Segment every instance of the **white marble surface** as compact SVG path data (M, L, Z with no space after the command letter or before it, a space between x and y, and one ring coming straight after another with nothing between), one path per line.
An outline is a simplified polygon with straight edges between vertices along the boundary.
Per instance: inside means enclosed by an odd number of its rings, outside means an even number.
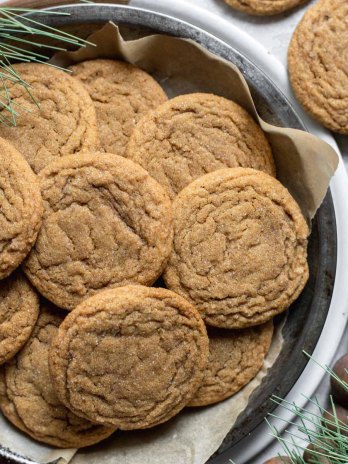
M229 7L221 0L186 0L187 4L193 5L204 8L212 13L216 14L240 28L262 44L270 54L274 55L285 67L286 61L288 45L294 30L307 8L314 4L314 1L309 2L305 5L285 14L274 17L265 18L255 17L235 11ZM272 445L267 448L259 455L250 460L248 464L261 464L266 460L278 454L282 450L277 443L273 441ZM327 376L317 390L315 395L321 404L326 405L328 401L329 387L329 380ZM348 167L348 136L334 136L339 146L345 162L346 167ZM336 355L336 359L348 351L348 329ZM129 4L146 7L147 0L131 0ZM161 11L165 11L168 0L157 0L158 6ZM153 7L154 1L151 2Z
M188 5L193 5L204 8L212 13L216 14L242 29L263 45L269 53L273 55L285 66L288 45L293 31L306 10L309 6L314 4L316 0L310 1L305 5L285 14L274 17L265 18L255 17L234 11L221 0L186 0ZM249 464L261 464L267 459L278 454L280 448L278 444L274 442L263 452L249 461ZM329 380L327 377L318 388L315 395L322 404L326 404L328 400L329 384ZM346 167L348 167L348 137L344 136L335 136L337 142L344 158ZM345 336L337 353L336 359L348 351L348 329ZM171 3L176 0L155 0L163 12L166 5ZM146 0L130 0L130 5L146 7ZM0 0L0 4L5 2Z

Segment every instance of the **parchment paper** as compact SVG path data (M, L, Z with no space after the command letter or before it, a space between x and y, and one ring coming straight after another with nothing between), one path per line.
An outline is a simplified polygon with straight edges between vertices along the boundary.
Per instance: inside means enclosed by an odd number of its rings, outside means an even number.
M312 219L326 193L330 179L338 165L338 157L331 147L311 134L293 129L279 128L266 123L258 116L247 85L242 75L234 65L210 53L192 41L161 35L154 35L132 41L124 41L115 25L110 22L88 39L98 46L89 46L74 52L59 53L51 61L55 64L64 67L76 62L99 57L120 58L137 65L149 72L159 81L169 96L200 91L214 93L231 99L243 106L259 123L268 136L276 162L277 176L297 200L308 222ZM257 377L235 396L219 404L210 407L185 409L180 415L167 423L146 431L119 433L91 449L81 450L73 459L73 464L203 464L218 448L238 416L245 408L251 394L259 385L279 354L283 343L280 324L275 331L271 348ZM0 444L41 463L51 462L60 457L67 463L72 457L75 450L57 450L34 442L13 428L0 415Z
M198 91L214 93L229 98L244 107L258 122L267 135L272 147L277 169L277 177L289 190L299 204L309 224L325 195L331 178L338 166L338 156L330 146L312 134L295 129L276 127L262 120L258 115L247 84L237 67L231 63L211 53L192 41L159 34L125 42L114 24L109 23L88 38L96 46L88 46L75 52L64 52L56 54L51 62L63 67L88 59L101 57L108 58L119 58L134 64L149 72L159 81L169 97Z
M1 447L6 448L19 455L40 463L49 463L54 462L60 459L59 464L68 463L76 452L76 449L66 450L62 450L46 445L40 443L32 439L27 435L21 432L13 426L0 414L0 441Z

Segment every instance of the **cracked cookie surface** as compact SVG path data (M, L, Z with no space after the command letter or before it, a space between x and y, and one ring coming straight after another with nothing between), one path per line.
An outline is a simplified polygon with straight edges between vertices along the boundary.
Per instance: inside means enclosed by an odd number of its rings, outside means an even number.
M127 142L141 116L167 100L165 93L158 83L147 73L132 64L120 61L104 59L96 59L79 63L70 67L74 76L85 85L95 105L97 117L97 122L101 144L105 151L123 156Z
M64 318L61 312L44 302L41 306L41 312L34 330L26 345L13 360L3 366L0 377L0 409L12 424L35 439L50 445L65 448L72 448L92 445L108 437L114 432L115 428L96 425L78 417L59 402L53 389L49 373L48 360L49 348L52 340Z
M50 355L50 368L57 394L61 401L75 413L97 423L112 425L125 430L147 428L164 422L174 416L191 400L201 381L208 357L208 339L203 321L194 307L183 298L166 289L137 286L127 286L102 292L86 300L67 316L52 344Z
M172 198L187 185L197 178L207 173L226 167L251 167L275 175L275 166L270 146L263 132L253 119L242 107L231 101L213 94L196 93L173 98L142 118L133 132L127 147L126 156L141 165L161 184L165 187Z
M304 3L309 0L224 0L227 4L234 8L247 13L256 15L265 16L278 14L293 8Z
M25 158L36 174L56 158L86 150L99 148L99 141L96 123L96 115L93 103L82 83L62 71L43 64L27 63L13 65L14 70L31 86L30 91L39 105L39 109L23 86L6 82L13 104L22 106L17 121L16 127L0 125L0 136L8 140Z
M198 179L182 190L173 202L174 220L174 233L173 250L164 274L167 287L191 301L201 313L206 323L217 327L237 329L262 324L287 308L299 295L308 279L307 246L308 227L297 204L286 189L275 178L254 169L235 168L216 171Z
M273 330L273 322L271 321L262 325L240 330L229 330L213 328L208 328L209 345L209 357L202 384L197 391L189 406L203 406L215 403L223 400L231 396L240 390L255 377L263 365L264 359L269 349L272 340Z
M0 137L0 161L1 165L0 182L0 199L1 203L0 226L0 279L7 277L13 270L17 268L27 255L36 239L42 220L43 208L39 185L35 175L28 164L18 151L9 143Z
M17 271L8 277L0 282L0 365L12 358L22 347L30 336L39 314L39 300L37 294L21 271Z
M102 289L134 283L151 285L162 272L171 253L173 232L171 203L163 188L142 168L131 161L117 155L93 153L77 156L66 156L53 163L38 175L45 209L42 226L36 243L23 267L27 275L35 287L48 299L62 308L72 309L84 299Z
M290 80L297 99L311 115L329 129L342 134L348 134L348 29L347 25L348 11L348 2L344 0L321 0L307 11L294 33L290 43L288 54L288 67Z

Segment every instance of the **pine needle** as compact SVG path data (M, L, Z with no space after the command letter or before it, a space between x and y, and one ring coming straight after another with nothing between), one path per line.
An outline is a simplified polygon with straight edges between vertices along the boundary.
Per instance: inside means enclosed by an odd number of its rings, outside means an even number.
M274 395L272 398L273 402L290 412L298 419L298 421L286 420L276 414L269 414L270 420L265 419L270 428L272 436L277 439L285 455L290 458L292 463L297 464L305 464L303 457L303 453L309 444L316 445L313 450L307 451L310 455L313 464L322 464L325 460L331 464L348 464L348 426L337 418L336 409L332 397L330 399L332 413L321 406L316 398L311 399L304 396L311 406L314 407L314 411L307 408L298 407L296 404L282 399ZM325 370L328 374L337 380L342 387L348 391L348 384L338 377L329 366L323 366L312 358L309 354L305 352L308 357L319 366ZM279 420L286 423L296 429L295 432L287 430L281 435L277 429L271 424L271 419ZM329 419L323 419L324 413L330 413Z
M35 99L31 92L30 85L23 80L11 65L16 62L21 62L28 63L32 62L46 64L57 68L58 67L47 63L48 56L38 51L43 48L47 50L60 51L67 51L67 45L77 47L85 47L89 42L74 36L68 33L44 24L27 15L31 13L41 13L58 16L69 16L68 12L53 10L41 10L26 8L14 7L0 7L0 124L8 126L16 126L18 118L22 111L30 111L29 109L17 104L12 101L11 91L8 85L10 83L12 87L18 85L23 87L33 102L39 107L39 103ZM40 43L40 38L51 39L59 43L59 45L44 45ZM32 41L28 36L34 36ZM30 49L26 49L29 45Z

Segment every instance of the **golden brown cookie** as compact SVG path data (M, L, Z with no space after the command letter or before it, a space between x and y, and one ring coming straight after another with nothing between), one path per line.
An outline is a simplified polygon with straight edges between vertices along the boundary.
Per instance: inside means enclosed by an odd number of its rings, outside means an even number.
M173 251L164 274L166 286L191 301L201 313L206 323L217 327L238 329L261 324L285 310L299 295L308 279L307 246L308 227L297 204L286 189L274 178L260 171L242 168L218 170L198 179L182 190L173 202L174 220L174 232Z
M134 283L151 285L163 271L172 249L172 210L170 201L163 188L142 168L131 161L117 155L93 153L77 156L66 156L48 166L38 175L45 209L43 223L36 243L23 267L27 275L35 287L48 299L62 308L72 309L84 299L102 289Z
M304 3L309 0L224 0L227 4L236 9L250 14L262 16L266 16L278 14L291 9Z
M165 289L139 286L127 286L102 292L85 301L69 314L60 327L57 335L52 343L50 354L50 369L58 397L66 406L80 416L97 423L115 426L124 430L148 428L166 421L175 415L191 400L201 381L208 357L208 339L203 321L194 307L183 298Z
M142 118L134 130L127 147L127 157L140 164L160 183L166 188L172 198L187 185L197 178L207 173L226 167L251 167L275 175L275 168L271 150L268 141L260 128L243 108L231 101L213 94L196 93L173 98Z
M34 327L39 314L39 300L35 291L25 277L20 271L16 271L4 280L0 281L0 365L12 358L22 347L30 336Z
M92 445L108 437L114 432L115 428L93 424L76 416L58 401L53 389L48 366L48 357L50 344L65 316L44 302L41 306L41 312L36 326L29 340L22 351L17 354L16 358L4 365L0 377L0 407L2 412L12 424L35 439L50 445L62 448L72 448Z
M231 396L240 390L255 377L263 365L264 359L269 349L272 340L273 330L273 322L271 321L262 325L240 330L229 330L213 328L208 328L209 344L209 359L206 367L202 384L188 406L203 406L219 402Z
M12 102L20 108L16 127L0 125L0 135L12 143L26 159L36 174L56 158L86 150L94 149L99 146L95 109L92 101L83 85L65 72L43 64L27 63L13 65L16 72L31 86L30 91L40 106L39 109L22 85L7 83L8 90L11 94Z
M70 67L74 76L85 85L95 105L97 116L97 122L102 147L108 152L123 155L129 138L141 116L167 100L165 93L158 83L147 73L135 66L125 62L106 59L95 59L76 64Z
M348 12L348 0L321 0L308 10L293 34L288 53L288 66L290 80L296 97L308 112L325 126L333 131L348 135L348 28L347 24Z
M12 145L5 140L0 138L0 163L1 167L0 180L1 203L0 208L1 213L0 218L0 279L7 277L21 263L28 253L36 239L42 220L43 208L39 185L37 181L36 177L25 160Z

